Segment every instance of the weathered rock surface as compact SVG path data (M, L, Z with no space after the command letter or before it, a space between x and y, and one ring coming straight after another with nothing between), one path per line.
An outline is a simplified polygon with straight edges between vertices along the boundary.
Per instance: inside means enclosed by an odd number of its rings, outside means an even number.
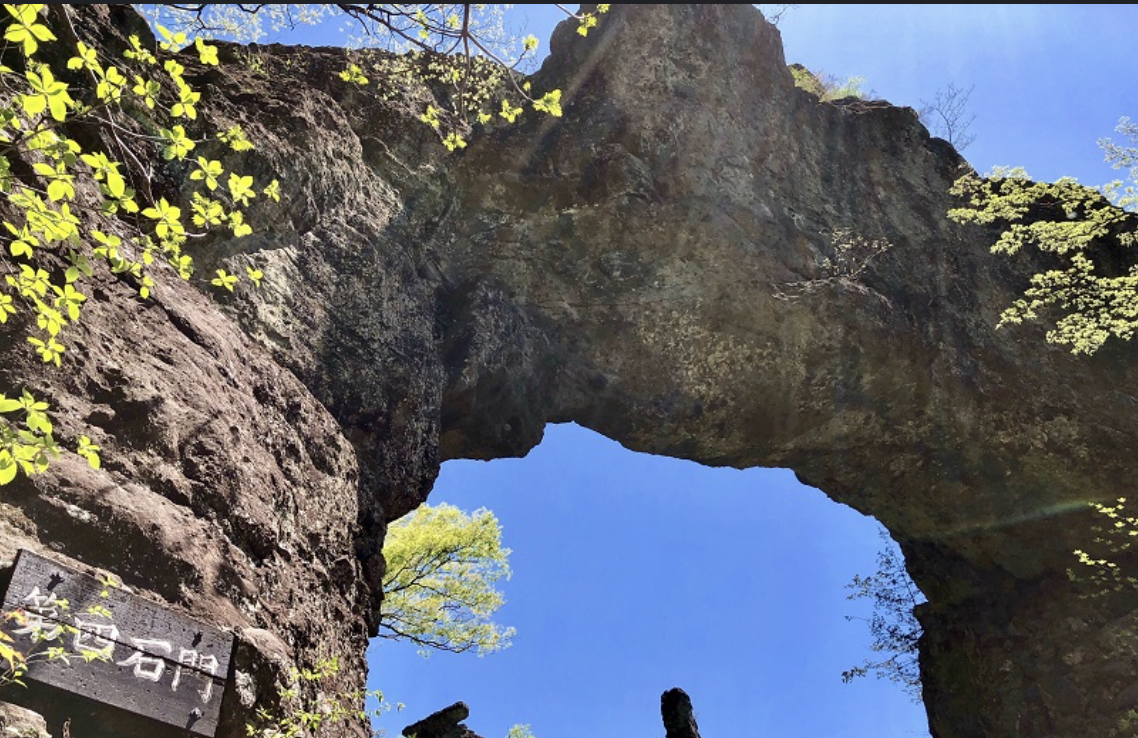
M463 702L457 702L452 705L435 712L425 718L405 727L400 733L407 738L480 738L472 731L462 722L469 717L469 707Z
M661 699L661 710L662 718L665 729L665 738L700 738L691 700L685 691L680 688L672 688L663 693Z
M1 498L2 557L24 544L117 572L132 586L242 635L223 736L237 736L252 701L270 699L277 669L339 654L342 684L360 685L365 637L375 627L384 525L425 499L443 458L521 456L537 443L547 422L576 421L635 449L733 467L785 466L835 499L879 518L902 544L912 575L931 601L923 609L922 674L932 733L939 738L1106 735L1138 700L1134 597L1084 599L1067 577L1073 551L1092 538L1084 503L1128 493L1138 414L1138 353L1124 345L1081 360L1046 345L1038 329L993 330L999 312L1025 284L1028 265L999 262L986 251L993 234L948 223L949 186L965 164L949 145L930 138L911 110L857 100L825 105L793 86L776 32L749 5L618 6L586 40L561 26L535 85L565 89L565 116L478 135L463 152L448 156L422 123L417 91L387 101L338 80L342 52L263 47L260 70L191 70L207 93L202 113L218 125L241 121L259 145L243 168L281 178L286 205L249 214L263 228L247 240L210 243L198 266L255 264L266 272L265 286L218 305L175 279L163 279L156 300L141 303L114 285L91 300L69 373L51 372L31 360L6 359L0 381L37 390L59 408L62 437L86 433L103 446L108 467L96 473L71 456ZM893 244L857 277L826 268L840 231ZM127 6L111 6L80 32L127 22Z

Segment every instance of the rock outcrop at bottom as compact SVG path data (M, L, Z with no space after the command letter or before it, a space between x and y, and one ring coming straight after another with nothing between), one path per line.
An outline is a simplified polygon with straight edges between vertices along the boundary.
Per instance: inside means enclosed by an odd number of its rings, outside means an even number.
M463 702L457 702L452 705L435 712L427 717L404 728L400 733L407 738L481 738L464 725L463 721L469 717L469 707Z
M665 730L665 738L700 738L693 707L691 700L685 691L679 688L672 688L663 693L661 699L661 708L662 718Z

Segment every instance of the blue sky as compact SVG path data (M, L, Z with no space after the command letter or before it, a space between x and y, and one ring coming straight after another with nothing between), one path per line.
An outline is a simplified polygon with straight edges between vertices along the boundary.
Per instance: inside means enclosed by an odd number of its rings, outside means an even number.
M487 738L503 738L512 723L529 723L537 738L659 738L659 696L676 685L691 694L704 738L896 738L928 735L923 709L891 683L868 678L843 686L839 674L870 655L867 627L843 615L868 615L868 602L847 602L845 585L856 574L872 574L879 543L875 522L797 483L788 470L727 470L635 453L575 425L549 427L545 441L524 460L447 462L429 502L492 508L502 522L514 569L499 620L518 629L513 648L484 658L439 653L424 661L411 645L377 640L369 651L370 684L407 708L377 723L394 737L402 727L460 699L471 707L468 726ZM787 12L780 23L788 60L841 77L861 75L875 96L915 108L950 81L972 90L975 142L963 154L981 173L996 165L1022 165L1039 180L1069 175L1092 185L1114 178L1096 144L1127 114L1138 117L1138 57L1132 45L1138 5L804 5ZM545 42L558 15L552 6L518 6L512 17ZM333 43L324 34L296 35L288 42Z

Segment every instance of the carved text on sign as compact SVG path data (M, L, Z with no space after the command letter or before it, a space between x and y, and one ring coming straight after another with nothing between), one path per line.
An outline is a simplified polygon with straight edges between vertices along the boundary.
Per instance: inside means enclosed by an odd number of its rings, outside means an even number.
M216 730L234 636L160 606L26 550L21 551L4 599L3 612L19 614L11 634L16 648L30 654L52 650L48 658L31 659L24 680L68 691L208 737Z

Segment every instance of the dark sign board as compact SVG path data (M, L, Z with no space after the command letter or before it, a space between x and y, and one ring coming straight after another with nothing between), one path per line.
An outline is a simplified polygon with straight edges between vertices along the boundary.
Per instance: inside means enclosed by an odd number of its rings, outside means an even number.
M26 550L20 551L3 603L3 613L19 613L19 617L3 622L3 630L14 639L13 647L25 654L35 654L23 679L44 684L188 730L192 734L212 737L216 731L233 642L232 635L195 621L109 584Z

